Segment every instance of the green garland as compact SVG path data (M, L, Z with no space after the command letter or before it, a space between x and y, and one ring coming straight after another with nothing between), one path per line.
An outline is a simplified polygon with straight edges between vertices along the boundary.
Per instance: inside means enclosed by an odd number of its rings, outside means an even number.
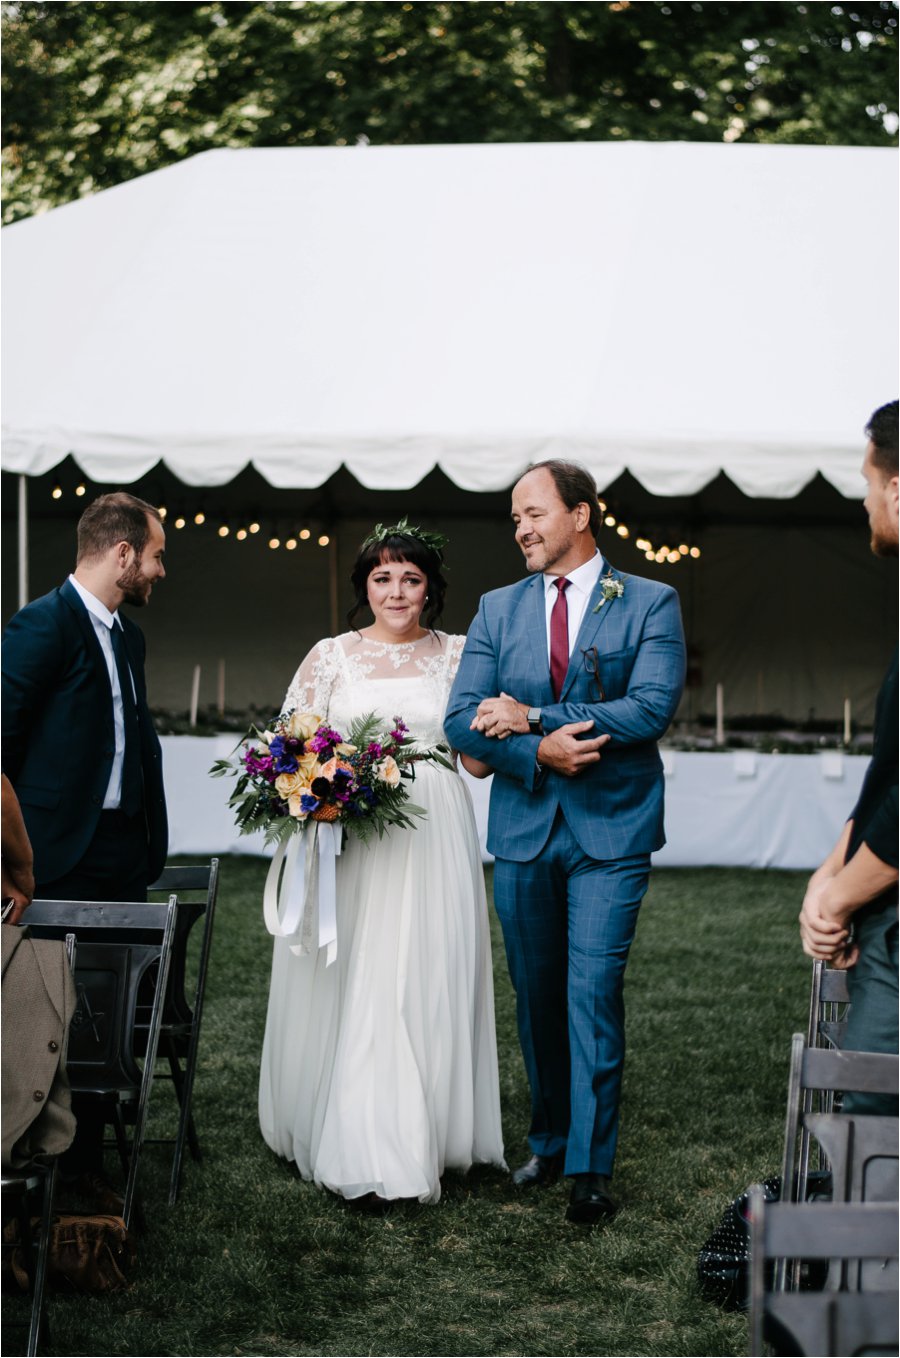
M446 536L438 532L432 532L409 524L406 515L397 524L389 526L377 524L363 542L361 550L371 545L380 544L392 536L404 536L420 541L437 556L439 563L443 566L443 550L448 541Z

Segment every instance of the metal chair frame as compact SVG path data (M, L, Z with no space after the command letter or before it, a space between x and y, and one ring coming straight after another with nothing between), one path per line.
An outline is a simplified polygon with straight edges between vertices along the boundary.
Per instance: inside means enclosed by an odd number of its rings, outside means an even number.
M813 961L807 1041L809 1047L831 1046L840 1049L844 1044L850 1000L846 970L826 967L823 960ZM829 1106L821 1111L831 1111Z
M812 1111L813 1091L846 1091L897 1094L900 1058L893 1054L846 1051L829 1048L807 1046L804 1034L796 1032L792 1038L782 1169L782 1192L784 1201L803 1203L806 1197L811 1133L808 1121ZM778 1264L775 1271L776 1288L785 1288L786 1278L783 1265ZM796 1286L799 1279L799 1263L792 1272L792 1285Z
M42 1334L47 1330L45 1296L50 1236L53 1218L53 1206L57 1173L57 1161L55 1157L45 1162L37 1162L23 1168L22 1172L2 1175L2 1197L15 1200L15 1219L18 1224L17 1238L10 1247L21 1244L32 1289L32 1303L26 1352L30 1358L37 1353ZM41 1207L37 1245L35 1249L32 1231L29 1198L39 1187L41 1191ZM76 936L69 931L64 940L69 970L75 974ZM67 1029L61 1043L60 1064L65 1065L68 1037Z
M898 1254L897 1205L875 1203L843 1204L766 1203L761 1184L750 1189L751 1258L750 1262L750 1353L758 1358L764 1354L764 1327L767 1316L787 1329L803 1353L827 1358L870 1350L896 1352L898 1337L898 1291L861 1292L852 1290L793 1293L765 1290L765 1264L773 1258L777 1263L796 1258L850 1261L867 1259L896 1260Z
M162 1022L160 1048L168 1063L170 1075L159 1077L171 1079L180 1106L176 1137L152 1139L163 1144L174 1144L168 1201L171 1207L178 1199L185 1144L189 1146L192 1158L199 1163L202 1153L192 1113L192 1097L198 1062L199 1044L217 898L219 860L213 857L207 866L167 866L148 891L178 894L178 909L173 954ZM204 920L193 1005L189 1004L185 992L186 958L188 941L195 925L202 916ZM184 900L184 892L204 892L203 901Z
M177 899L173 894L167 903L133 903L34 901L29 909L29 929L37 937L60 937L71 930L79 943L75 973L80 1005L72 1024L70 1055L66 1066L73 1091L96 1096L109 1109L126 1183L122 1216L129 1228L135 1203L137 1173L144 1136L157 1053L177 915ZM159 977L147 1032L143 1071L138 1065L134 1038L138 985L148 969L158 963ZM135 1109L130 1143L125 1132L123 1108L127 1104ZM97 990L97 972L112 978L113 992ZM100 1007L111 1002L112 1014Z

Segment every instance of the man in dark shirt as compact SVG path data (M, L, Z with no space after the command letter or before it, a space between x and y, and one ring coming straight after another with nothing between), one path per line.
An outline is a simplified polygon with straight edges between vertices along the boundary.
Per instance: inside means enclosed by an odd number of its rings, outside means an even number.
M810 956L827 960L832 967L847 969L851 1005L845 1045L848 1050L897 1052L898 1043L898 662L896 649L878 696L875 719L873 755L856 805L835 847L810 879L799 919L803 950ZM868 487L865 503L872 535L871 548L878 556L898 556L898 401L877 409L866 428L868 441L862 471ZM846 1112L897 1113L896 1098L847 1093L843 1104Z

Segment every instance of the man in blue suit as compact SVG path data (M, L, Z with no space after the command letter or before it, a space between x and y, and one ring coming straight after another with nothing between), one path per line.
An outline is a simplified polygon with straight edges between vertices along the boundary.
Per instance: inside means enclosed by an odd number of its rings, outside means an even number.
M624 1051L623 975L649 873L651 852L663 846L663 770L656 744L677 710L685 677L685 650L677 593L667 586L617 572L596 550L600 516L595 484L577 464L549 460L530 469L512 490L512 515L529 578L483 597L468 637L448 707L445 733L453 746L494 767L487 845L495 857L494 894L516 995L519 1035L532 1095L531 1159L512 1175L517 1186L550 1184L562 1169L573 1181L567 1219L590 1224L616 1211L611 1189Z
M146 605L155 582L164 577L164 531L157 509L126 493L120 491L96 499L79 519L76 570L61 587L27 605L12 618L4 633L2 660L2 724L3 768L18 798L34 857L35 898L123 901L146 899L147 888L164 866L168 839L160 744L148 709L144 673L145 643L140 629L120 612L121 604ZM105 1210L119 1210L101 1180L103 1123L89 1100L81 1099L75 1109L79 1127L65 1166L69 1174L87 1176Z

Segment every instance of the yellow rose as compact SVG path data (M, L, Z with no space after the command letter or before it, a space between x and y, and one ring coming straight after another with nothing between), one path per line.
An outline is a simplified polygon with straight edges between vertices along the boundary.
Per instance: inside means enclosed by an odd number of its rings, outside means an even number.
M287 800L295 794L299 795L301 791L305 790L308 784L308 780L304 779L299 772L287 772L280 775L275 781L275 787L281 797Z
M321 771L318 756L314 753L308 752L304 754L296 756L298 765L298 773L303 776L304 782L309 783L315 777L319 776Z
M321 717L313 713L307 712L294 712L289 720L287 728L287 735L291 738L305 740L309 739L316 731L322 723Z
M391 756L387 756L377 765L375 770L379 779L392 787L398 786L400 779L400 769L395 759Z
M335 753L346 756L351 755L357 751L357 746L345 742L341 742L334 746Z

